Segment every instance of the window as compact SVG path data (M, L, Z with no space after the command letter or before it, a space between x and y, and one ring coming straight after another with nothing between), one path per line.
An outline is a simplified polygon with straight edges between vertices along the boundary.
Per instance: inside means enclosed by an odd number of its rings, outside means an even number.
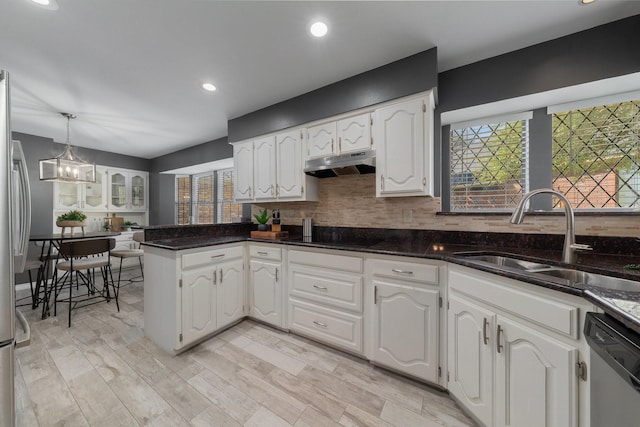
M640 159L639 155L640 127L640 101L636 100L578 109L552 114L552 154L553 188L565 194L574 208L632 208L640 206Z
M450 202L452 211L506 210L514 208L528 188L528 122L532 113L521 114L471 122L452 124L450 132Z
M194 223L198 224L227 223L231 222L233 217L242 215L242 204L234 203L233 196L234 191L233 186L234 182L233 169L227 169L186 176L176 176L176 224L187 224Z

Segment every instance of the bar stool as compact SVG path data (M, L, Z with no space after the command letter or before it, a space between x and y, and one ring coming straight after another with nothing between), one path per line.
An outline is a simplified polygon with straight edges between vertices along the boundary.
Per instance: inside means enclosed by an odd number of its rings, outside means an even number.
M144 281L144 274L142 262L142 259L144 255L144 250L140 248L140 242L144 242L144 232L135 232L133 235L133 240L138 243L136 248L124 249L119 249L111 251L111 256L116 258L120 258L120 262L118 274L118 290L120 286L121 275L123 260L129 258L133 258L137 257L139 262L142 278Z
M37 260L28 260L25 262L24 271L28 272L30 288L30 297L24 297L16 300L16 307L21 307L31 305L31 309L35 309L44 298L40 299L40 292L44 277L44 262ZM32 270L37 270L35 288L32 275ZM30 303L23 303L21 302L28 298L32 299ZM43 298L46 295L46 282L45 285Z
M95 239L73 240L61 243L59 249L59 253L65 260L57 263L54 275L55 283L51 288L50 292L54 292L54 317L57 313L57 306L58 298L64 288L68 285L69 297L59 301L69 301L68 327L71 327L71 313L73 309L78 308L77 305L97 298L103 298L110 303L111 296L109 290L109 278L114 292L117 309L119 312L118 291L113 282L111 271L110 253L115 246L115 238L101 238ZM73 291L74 283L77 289L81 283L87 287L87 297L73 301ZM98 291L95 275L95 268L100 268L103 284L102 289ZM58 271L64 271L63 275L58 279ZM92 302L81 306L84 306L96 303Z

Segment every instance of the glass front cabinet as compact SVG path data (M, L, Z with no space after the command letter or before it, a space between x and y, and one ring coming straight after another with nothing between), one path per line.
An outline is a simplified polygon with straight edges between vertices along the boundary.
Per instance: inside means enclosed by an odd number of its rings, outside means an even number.
M100 166L96 166L96 182L92 183L80 184L64 182L58 182L54 183L54 209L64 211L77 209L84 211L104 211L108 208L107 191L107 168Z
M108 173L109 187L109 211L147 211L148 187L148 173L146 172L117 169L111 168Z

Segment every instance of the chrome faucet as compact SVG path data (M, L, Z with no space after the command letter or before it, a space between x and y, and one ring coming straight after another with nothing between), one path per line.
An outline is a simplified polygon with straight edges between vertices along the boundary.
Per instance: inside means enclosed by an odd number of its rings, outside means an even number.
M531 191L524 195L516 207L510 221L513 224L521 224L524 218L526 202L533 196L540 194L550 194L555 196L562 200L565 211L566 221L566 227L563 251L563 262L568 263L575 263L577 259L576 250L593 250L589 245L577 244L575 241L575 228L574 211L568 199L562 194L552 189L544 188Z

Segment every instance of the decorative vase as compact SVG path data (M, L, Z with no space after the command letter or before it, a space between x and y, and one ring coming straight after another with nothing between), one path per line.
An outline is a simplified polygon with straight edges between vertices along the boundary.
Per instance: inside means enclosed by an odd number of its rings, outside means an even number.
M71 229L70 235L73 236L74 232L74 227L80 227L82 232L83 237L85 234L84 227L88 225L88 221L78 221L68 220L65 220L61 221L56 221L57 226L62 228L61 235L64 236L66 227Z
M269 231L269 225L267 224L258 224L258 230L261 231Z

